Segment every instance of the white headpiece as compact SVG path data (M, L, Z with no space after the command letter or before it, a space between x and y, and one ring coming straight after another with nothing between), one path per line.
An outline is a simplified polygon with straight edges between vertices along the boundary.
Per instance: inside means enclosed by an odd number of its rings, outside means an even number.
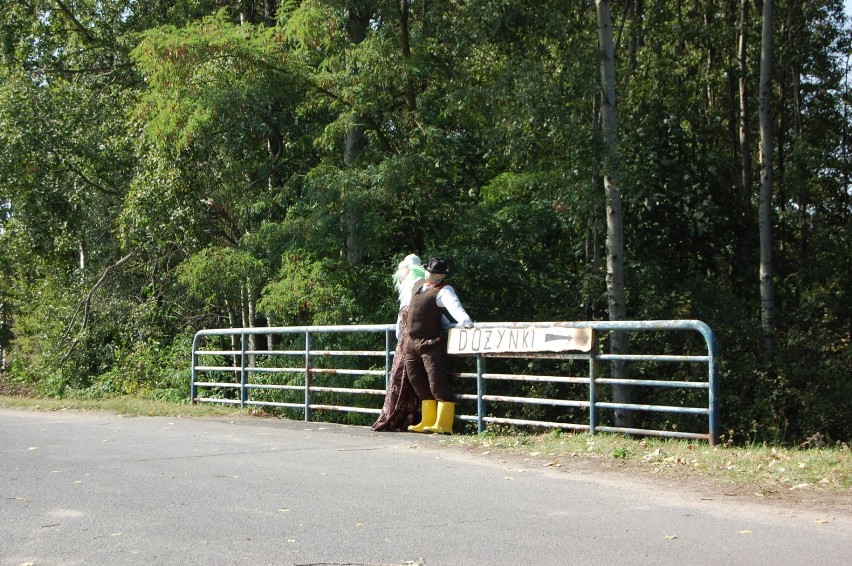
M394 286L398 294L400 305L407 305L411 297L413 284L418 280L423 278L425 274L420 257L414 254L408 254L398 265L398 267L393 277Z
M398 265L398 269L409 268L413 266L422 266L422 262L419 256L412 254L408 254Z

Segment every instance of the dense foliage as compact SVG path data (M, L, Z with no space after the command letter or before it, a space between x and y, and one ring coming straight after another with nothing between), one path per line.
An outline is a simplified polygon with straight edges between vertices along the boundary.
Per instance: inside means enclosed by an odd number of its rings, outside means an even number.
M204 327L392 322L396 314L390 275L397 261L410 252L450 258L455 284L468 311L481 322L607 319L604 171L597 25L594 2L407 0L0 0L0 345L6 379L28 383L46 395L139 393L176 400L187 397L189 339ZM774 144L772 203L774 284L776 296L775 357L764 356L758 278L758 81L762 0L613 0L619 131L616 174L623 198L628 319L702 319L715 330L722 350L722 426L736 437L798 443L818 432L845 442L852 437L852 300L850 296L852 180L850 65L852 34L841 0L776 0L771 95Z

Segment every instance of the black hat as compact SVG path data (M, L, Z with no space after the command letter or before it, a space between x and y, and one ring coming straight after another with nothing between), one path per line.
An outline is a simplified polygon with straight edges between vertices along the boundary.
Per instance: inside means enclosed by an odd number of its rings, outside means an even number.
M444 274L448 273L448 266L446 261L440 258L432 257L429 261L425 269L431 273L440 274Z

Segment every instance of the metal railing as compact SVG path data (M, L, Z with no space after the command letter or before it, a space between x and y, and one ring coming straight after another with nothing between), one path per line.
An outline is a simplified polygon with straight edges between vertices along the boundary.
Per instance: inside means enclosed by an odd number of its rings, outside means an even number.
M457 413L456 419L475 423L481 433L489 423L523 426L534 426L595 432L607 432L706 440L713 445L718 438L718 385L719 357L714 333L704 322L692 320L662 320L658 321L606 321L523 323L477 323L475 328L546 328L557 325L563 328L589 328L593 330L593 347L589 353L556 353L538 352L503 354L456 355L451 358L475 358L475 371L456 371L456 401L475 401L475 414ZM374 406L346 405L315 402L317 396L358 395L381 397L385 395L392 362L395 325L371 325L267 327L201 330L193 339L191 401L288 408L303 411L305 421L312 421L314 410L344 411L379 415L381 409ZM634 333L690 331L704 340L701 354L601 354L600 334L615 331ZM633 364L675 364L675 371L681 371L681 364L704 366L699 379L690 371L686 379L673 375L644 378L616 379L602 375L601 364L619 360ZM691 416L706 424L698 431L681 430L677 422L653 429L616 426L611 417L606 423L601 414L616 411L641 412ZM532 366L534 360L556 362L558 372L564 371L564 364L580 363L588 366L586 375L551 375L535 373L528 369L521 373L490 373L486 371L486 359L522 359ZM679 392L681 403L621 403L605 397L615 386ZM341 335L384 335L384 349L324 349L313 344L314 339ZM554 393L548 397L487 394L487 389L502 382L524 382L537 385L545 384ZM558 416L540 420L497 416L503 404L548 407ZM330 386L316 383L318 375L361 377L384 376L385 388L341 386L339 377ZM315 367L316 361L341 357L371 360L367 368ZM300 343L297 349L252 348L248 342L271 336ZM238 348L201 349L202 342L216 337L238 339ZM286 391L299 393L300 400L271 400L265 397ZM475 380L475 392L466 394L458 379ZM567 412L578 410L583 413L582 422L571 422ZM299 365L285 366L275 361L284 358L299 358ZM291 374L297 383L282 383L275 374ZM211 380L201 377L233 374L236 380ZM581 385L585 392L581 398L574 392L564 390ZM224 366L220 360L231 360ZM694 400L697 392L701 403Z

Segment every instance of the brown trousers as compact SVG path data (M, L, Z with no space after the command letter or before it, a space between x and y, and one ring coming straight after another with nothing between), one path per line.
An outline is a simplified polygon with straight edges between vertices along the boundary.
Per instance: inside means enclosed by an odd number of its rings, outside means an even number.
M453 402L454 398L451 384L446 369L446 361L443 341L440 337L425 339L421 339L409 337L406 345L405 358L405 370L410 383L421 400L435 400L449 402Z

